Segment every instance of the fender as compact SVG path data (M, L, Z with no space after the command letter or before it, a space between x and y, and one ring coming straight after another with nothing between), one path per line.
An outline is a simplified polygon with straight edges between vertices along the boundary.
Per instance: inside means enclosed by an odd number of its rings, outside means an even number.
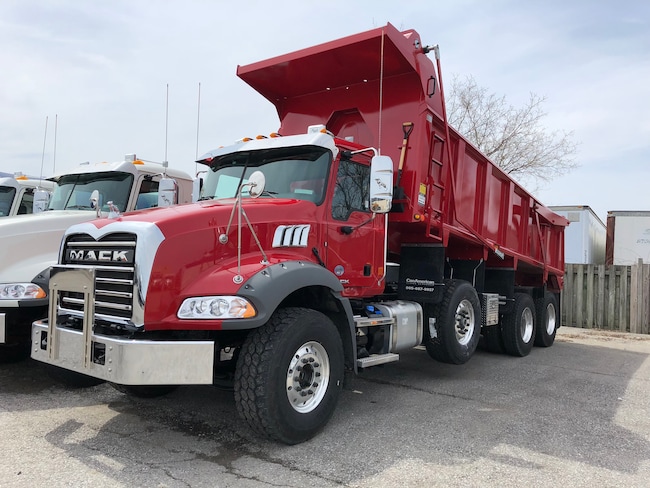
M284 299L292 293L303 288L311 286L319 286L329 289L333 298L339 302L341 309L345 311L346 319L353 331L354 323L351 306L348 299L340 295L344 288L333 273L321 266L307 261L286 261L266 267L250 277L238 290L237 295L247 298L253 303L257 311L257 316L251 319L235 320L223 320L221 330L234 330L255 328L265 324Z
M299 289L311 286L320 286L329 290L332 298L338 302L339 316L339 326L342 332L347 324L347 336L342 339L349 365L356 373L356 349L354 345L356 330L352 309L349 300L341 295L343 287L336 276L325 268L308 261L297 260L284 262L270 266L257 273L244 283L237 294L250 300L256 307L258 314L255 319L246 320L245 327L242 327L244 321L232 320L227 320L222 323L222 330L257 327L261 326L268 321L273 312L277 309L285 298ZM345 326L340 322L345 321Z

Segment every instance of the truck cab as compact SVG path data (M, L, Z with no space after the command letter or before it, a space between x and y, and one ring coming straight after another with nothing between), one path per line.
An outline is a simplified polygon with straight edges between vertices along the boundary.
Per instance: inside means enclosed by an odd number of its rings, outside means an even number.
M19 173L11 177L6 177L0 178L0 218L18 215L25 215L39 212L45 208L39 208L38 201L35 207L34 201L38 191L44 193L47 201L55 185L55 182L45 179L38 179L30 178Z
M260 201L269 200L269 215L259 215L258 221L273 221L275 210L285 199L293 203L286 205L286 221L274 235L274 241L267 243L269 250L280 249L303 255L305 259L314 260L338 276L347 297L379 294L383 288L385 245L384 241L385 223L383 218L376 219L371 210L370 191L370 163L375 151L332 137L321 124L308 128L306 135L258 139L219 149L204 155L200 162L209 166L200 200L226 201L237 197L237 190L243 185L242 198L250 197L250 192L246 187L253 172L261 172L265 179L265 189L259 197ZM359 239L365 243L364 253L351 252L358 245ZM298 212L288 212L298 205L305 209Z
M54 189L46 210L37 214L21 215L0 219L0 362L21 359L29 355L29 331L32 320L47 316L49 267L56 262L61 239L65 230L72 225L102 216L124 212L157 207L164 192L159 192L160 183L171 181L174 188L173 203L191 203L194 179L186 173L139 160L133 155L127 155L124 161L111 163L103 162L95 164L84 163L69 171L55 175L45 181ZM97 202L91 200L94 191L97 196Z

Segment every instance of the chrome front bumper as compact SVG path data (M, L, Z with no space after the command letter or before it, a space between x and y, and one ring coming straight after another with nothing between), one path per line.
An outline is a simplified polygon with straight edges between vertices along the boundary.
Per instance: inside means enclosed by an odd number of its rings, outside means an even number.
M55 347L48 351L50 328L47 320L40 320L33 323L32 330L32 359L73 371L123 385L160 385L213 384L214 343L210 341L142 341L118 339L90 334L90 356L85 356L86 346L83 332L57 327L54 333L59 336Z
M59 291L72 291L84 294L83 330L72 330L47 320L36 320L32 326L32 358L45 363L115 383L126 385L164 385L213 384L214 349L215 345L213 341L159 341L124 339L110 336L96 335L92 330L94 310L94 270L90 268L67 268L60 267L54 279L50 281L50 304L49 317L57 317L57 299Z

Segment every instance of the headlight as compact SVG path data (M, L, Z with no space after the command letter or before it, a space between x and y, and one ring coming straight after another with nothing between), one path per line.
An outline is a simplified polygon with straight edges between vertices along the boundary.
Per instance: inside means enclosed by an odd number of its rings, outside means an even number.
M193 297L185 299L177 313L177 317L181 319L225 319L250 318L255 316L256 312L252 304L247 300L243 298L235 296L210 296L206 297Z
M45 298L47 295L45 291L39 286L33 283L10 283L6 284L0 284L0 299L8 300L31 299Z

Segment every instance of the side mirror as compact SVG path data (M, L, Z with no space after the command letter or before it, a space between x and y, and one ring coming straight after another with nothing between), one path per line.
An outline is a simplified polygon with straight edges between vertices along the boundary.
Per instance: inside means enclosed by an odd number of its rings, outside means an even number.
M39 189L34 192L33 205L33 212L34 214L42 212L46 210L48 206L50 197L50 193L45 190Z
M250 176L247 184L249 185L249 195L253 198L257 198L264 192L265 184L265 175L260 171L254 171Z
M178 186L175 180L171 178L162 178L159 183L158 192L158 207L167 207L172 205L176 203L177 201Z
M94 190L91 194L90 200L90 204L91 208L95 210L97 218L101 218L101 206L99 201L100 197L99 192L98 190Z
M203 186L204 178L206 171L202 171L197 173L196 177L193 181L192 192L192 202L198 201L201 195L201 191Z
M393 191L393 163L391 158L387 156L374 156L371 161L370 184L370 210L374 213L384 214L390 211L392 205Z

